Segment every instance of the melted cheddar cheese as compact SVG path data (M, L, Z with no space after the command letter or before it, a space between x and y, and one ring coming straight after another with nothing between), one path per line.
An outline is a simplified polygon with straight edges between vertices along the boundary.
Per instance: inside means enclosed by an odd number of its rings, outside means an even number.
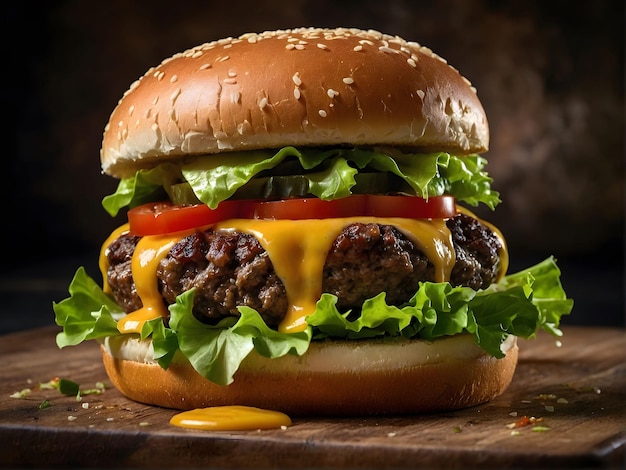
M287 315L279 327L280 332L296 332L306 329L306 317L315 311L316 304L322 293L322 274L326 256L333 242L346 226L354 222L393 225L418 246L434 265L436 282L443 282L449 279L455 260L451 234L444 220L360 217L347 218L295 220L232 219L216 224L213 229L228 232L236 231L250 234L257 238L270 257L276 273L284 284L290 306ZM158 264L176 242L187 236L191 232L182 232L173 234L142 237L133 253L132 270L137 293L144 304L140 310L130 313L118 322L118 328L122 333L140 332L145 321L167 315L167 310L159 292L156 271ZM100 257L100 265L105 283L105 292L111 292L106 280L107 263L106 250L110 243L129 229L127 224L114 231L104 244ZM508 267L507 249L503 248L500 253L501 261L501 277ZM500 240L503 247L505 243L501 234L493 225L487 224ZM468 210L460 209L474 217Z

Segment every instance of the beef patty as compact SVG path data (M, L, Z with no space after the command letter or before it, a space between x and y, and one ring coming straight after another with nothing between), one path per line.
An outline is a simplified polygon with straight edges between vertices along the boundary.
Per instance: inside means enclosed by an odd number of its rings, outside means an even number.
M245 233L207 231L191 234L175 244L169 253L159 264L157 271L159 289L166 305L174 303L178 295L192 288L196 289L194 296L194 315L203 322L214 323L229 315L239 316L237 306L247 306L256 309L269 326L276 327L284 317L289 306L284 285L276 274L267 253L253 236ZM330 248L323 271L322 291L338 296L337 307L342 311L352 310L358 312L364 300L386 291L387 304L400 305L408 301L417 290L419 281L434 281L434 266L417 246L392 225L354 223L344 228ZM474 218L460 213L446 222L451 233L456 259L449 282L454 286L466 286L476 289L485 288L495 281L499 273L501 242L491 229ZM131 271L132 254L140 238L127 233L115 240L106 251L109 264L107 276L115 300L127 313L140 308L142 304L136 292Z

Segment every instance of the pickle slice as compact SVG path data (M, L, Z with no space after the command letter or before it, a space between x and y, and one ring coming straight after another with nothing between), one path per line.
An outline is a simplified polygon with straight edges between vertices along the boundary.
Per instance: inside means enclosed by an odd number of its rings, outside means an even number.
M309 177L303 173L299 175L276 175L254 178L237 190L231 198L240 200L249 199L281 199L313 196L309 190ZM404 192L414 193L403 180L390 173L369 172L355 174L355 184L351 189L352 194L382 194ZM201 203L187 182L172 185L167 193L174 204L197 204Z

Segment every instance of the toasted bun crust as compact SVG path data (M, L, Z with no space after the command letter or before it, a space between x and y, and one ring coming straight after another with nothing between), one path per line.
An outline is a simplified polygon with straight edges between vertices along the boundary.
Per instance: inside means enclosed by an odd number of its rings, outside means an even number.
M116 177L131 176L137 169L170 159L235 150L279 147L289 145L394 145L421 151L440 150L463 154L487 151L489 138L488 123L482 106L470 82L430 50L415 43L377 32L352 29L296 29L244 35L236 39L230 38L201 45L169 58L150 70L127 91L112 114L104 132L101 156L102 171Z
M189 409L226 405L248 405L285 412L293 416L345 416L418 413L457 409L480 404L500 395L511 382L517 362L518 350L515 337L511 337L502 345L507 357L499 360L487 355L475 345L470 335L460 335L430 342L415 340L383 341L349 341L313 342L303 357L290 356L269 360L253 353L246 359L236 374L234 382L227 386L219 386L201 377L184 358L177 357L166 371L153 361L151 342L129 335L106 339L102 346L104 365L112 383L129 398L144 403L178 409Z

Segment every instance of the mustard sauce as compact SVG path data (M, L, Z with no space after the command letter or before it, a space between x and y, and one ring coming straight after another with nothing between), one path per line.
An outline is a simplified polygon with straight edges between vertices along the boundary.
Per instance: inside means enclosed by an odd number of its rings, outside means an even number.
M290 426L292 422L288 415L280 412L245 406L218 406L191 410L182 412L175 415L170 419L170 424L180 427L200 430L223 431L233 431L264 430L280 428Z

